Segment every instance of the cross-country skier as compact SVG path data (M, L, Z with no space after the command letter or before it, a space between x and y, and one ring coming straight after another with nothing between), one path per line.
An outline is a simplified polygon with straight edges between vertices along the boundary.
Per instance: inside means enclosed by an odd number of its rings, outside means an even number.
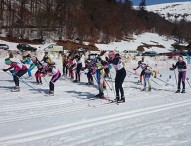
M185 61L183 61L183 57L181 55L180 57L179 55L178 60L174 66L174 64L172 65L173 69L179 68L178 69L178 89L177 89L176 93L180 93L180 88L181 82L182 80L182 87L183 85L181 93L185 93L185 86L186 72L186 67L187 69Z
M10 65L10 67L6 69L3 69L4 72L5 70L5 72L11 69L14 69L12 70L11 70L12 76L13 74L13 79L15 83L15 88L14 88L10 91L15 92L16 92L20 91L19 84L19 78L25 74L26 72L27 74L27 67L25 65L14 62L13 62L8 58L5 59L5 64L8 65Z
M98 94L94 97L104 98L103 87L102 76L103 70L102 72L103 68L103 65L101 64L101 60L100 56L97 56L94 61L95 61L95 68L96 68L95 72L96 76L96 80L98 85L99 94Z
M52 64L52 60L51 59L48 55L48 52L45 52L42 60L40 61L43 61L45 63Z
M62 59L63 69L63 75L67 75L67 65L68 61L67 56L64 52L62 55Z
M115 52L114 51L110 51L108 55L109 59L108 62L112 64L112 65L116 71L115 84L116 95L116 99L114 99L118 102L125 102L124 90L123 89L122 85L126 76L126 71L124 67L120 57L119 54L115 54ZM119 95L119 94L119 90L121 94L121 99Z
M70 56L69 65L69 76L73 81L74 77L74 71L76 68L77 64L76 59L72 56Z
M28 69L28 79L32 79L32 71L35 67L35 65L32 61L30 56L28 54L27 56L23 56L23 60L20 61L24 64L30 65Z
M72 82L80 82L80 72L82 69L82 63L80 55L76 55L75 57L77 64L75 73L75 77L76 77L74 81Z
M61 74L59 70L55 68L57 67L54 66L52 66L47 69L47 74L51 76L52 76L51 81L49 83L49 93L48 94L53 96L54 94L54 85L56 81L60 78Z
M136 71L138 68L141 68L142 70L140 76L140 81L139 79L138 83L142 84L142 80L145 73L146 65L144 62L144 58L141 59L143 60L138 61L138 67L133 69L134 70Z
M151 67L147 66L146 67L144 71L144 87L142 91L146 91L146 87L148 82L148 91L151 91L151 86L150 77L153 76L155 77L156 75L156 71L153 71Z
M92 60L88 58L85 62L85 67L82 69L85 70L85 74L87 74L88 83L86 84L90 85L93 85L94 83L93 79L93 75L92 75L94 71L95 67L94 66L93 60Z
M43 68L43 64L39 61L37 57L36 58L35 56L31 58L33 62L37 68L37 70L35 74L36 80L37 85L42 85L42 81L41 76L42 73L41 72Z

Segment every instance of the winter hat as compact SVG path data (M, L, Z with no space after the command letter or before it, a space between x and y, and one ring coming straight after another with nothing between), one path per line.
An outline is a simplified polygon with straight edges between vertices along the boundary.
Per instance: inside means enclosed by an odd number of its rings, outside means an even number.
M178 59L179 62L182 62L183 61L183 57L181 56L179 56Z
M5 64L10 65L12 61L8 58L5 59Z
M108 55L109 58L114 58L115 56L115 52L114 51L110 51Z
M47 67L48 65L48 63L43 63L43 67Z
M37 61L37 57L33 56L32 55L31 59L34 63L35 62Z

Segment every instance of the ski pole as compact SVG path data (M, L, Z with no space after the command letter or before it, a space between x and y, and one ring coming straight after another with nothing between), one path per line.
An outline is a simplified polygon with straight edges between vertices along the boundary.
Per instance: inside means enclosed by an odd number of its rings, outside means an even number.
M177 80L176 73L174 69L174 73L176 81L176 85L178 85Z
M44 76L43 78L47 84L48 85L49 85L48 82Z
M128 72L132 74L134 74L134 73L128 70L125 70Z
M191 86L189 82L189 78L186 78L188 84L191 89Z
M136 76L140 76L138 73L134 74L133 72L126 70L126 71L131 73L132 74Z
M109 84L102 75L101 75L103 79L107 84L110 89L111 91L112 89Z
M125 71L127 71L126 74L130 76L130 75L134 74L133 73L127 70Z
M16 75L17 79L18 77L20 81L31 88L40 93L41 93L39 90L30 85L26 82ZM12 74L8 72L5 72L8 74L12 76Z
M114 93L115 98L116 96L115 92L116 93L113 83L111 73L110 71L110 76L112 84L113 91Z
M152 81L156 84L159 85L161 85L152 79L150 80Z
M94 75L93 73L92 75L97 83L98 83L98 82L95 76Z
M163 80L159 78L155 78L165 83L174 87L174 85L170 84L167 82L166 82Z

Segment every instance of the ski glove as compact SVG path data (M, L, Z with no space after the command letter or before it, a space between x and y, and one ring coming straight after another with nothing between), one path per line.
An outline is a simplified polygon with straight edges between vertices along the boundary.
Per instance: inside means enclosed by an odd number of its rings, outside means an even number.
M174 68L172 67L168 68L171 70L174 70Z
M175 65L173 64L172 63L172 68L175 69Z

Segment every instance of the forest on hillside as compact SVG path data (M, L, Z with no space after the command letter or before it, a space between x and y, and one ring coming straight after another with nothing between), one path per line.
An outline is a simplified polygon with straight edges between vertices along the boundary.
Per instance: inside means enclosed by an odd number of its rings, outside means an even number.
M188 41L191 40L191 22L186 22L184 19L179 22L176 21L173 23L166 20L157 14L152 12L148 12L144 9L145 5L144 1L140 1L140 6L138 10L135 10L132 5L132 1L127 0L123 3L116 2L115 0L0 0L0 34L6 32L6 37L24 39L36 39L43 40L48 37L52 37L61 40L76 40L94 42L102 42L106 43L113 41L124 39L129 39L133 33L138 34L146 31L153 32L163 35L170 36L175 36L180 42L183 38Z

